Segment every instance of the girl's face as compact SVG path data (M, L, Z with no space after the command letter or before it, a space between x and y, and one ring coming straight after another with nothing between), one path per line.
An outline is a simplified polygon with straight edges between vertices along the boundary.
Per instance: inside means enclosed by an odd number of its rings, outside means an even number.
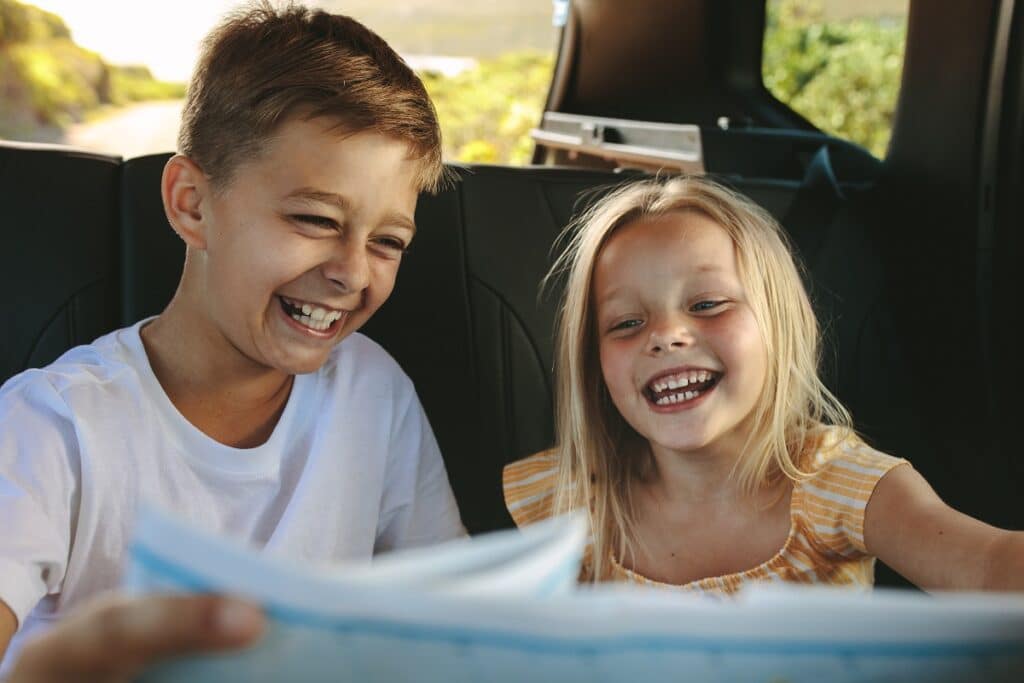
M687 211L634 221L618 229L601 250L595 264L593 290L602 373L614 404L628 423L650 442L656 456L660 453L737 454L747 436L753 410L764 385L767 371L767 351L739 275L734 245L723 228L701 213Z

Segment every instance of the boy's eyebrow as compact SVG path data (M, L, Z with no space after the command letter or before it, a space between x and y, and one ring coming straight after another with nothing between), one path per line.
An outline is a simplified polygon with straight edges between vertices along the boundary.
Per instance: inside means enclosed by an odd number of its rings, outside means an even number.
M351 203L345 196L335 193L327 192L310 188L299 188L286 195L285 199L300 199L322 203L335 206L344 213L351 213ZM389 212L385 217L385 223L406 228L412 232L416 232L415 223L406 215L396 212Z

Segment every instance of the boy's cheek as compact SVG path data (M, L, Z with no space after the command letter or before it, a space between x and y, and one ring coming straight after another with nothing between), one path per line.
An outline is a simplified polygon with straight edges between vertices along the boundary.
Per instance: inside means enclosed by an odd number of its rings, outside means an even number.
M376 298L383 303L393 292L396 284L398 272L401 260L392 261L386 262L374 270L371 282L371 288L375 290Z

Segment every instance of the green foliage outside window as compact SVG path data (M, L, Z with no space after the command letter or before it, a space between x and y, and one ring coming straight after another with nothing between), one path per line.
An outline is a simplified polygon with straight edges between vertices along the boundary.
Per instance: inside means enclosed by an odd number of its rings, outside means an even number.
M823 130L860 144L879 157L884 156L899 86L906 30L904 18L880 19L850 18L830 10L837 6L860 8L864 5L837 0L768 0L768 23L764 41L763 79L770 92ZM73 43L69 32L60 17L15 0L0 0L0 137L15 137L41 126L60 129L109 105L184 96L184 85L157 82L144 67L116 67ZM528 131L540 122L554 64L554 54L540 51L518 51L479 60L474 67L449 77L429 72L421 74L439 113L447 158L455 161L517 165L529 162L533 147ZM871 5L891 10L900 0L869 0Z
M906 33L905 18L827 20L820 0L769 0L763 57L763 76L766 87L780 100L824 131L859 144L880 158L885 156L900 84Z
M446 158L463 162L522 165L529 162L534 147L528 131L539 123L552 74L554 55L528 51L510 53L491 59L481 60L472 68L450 77L427 72L421 75L437 109L442 131Z
M769 0L763 59L763 81L775 96L823 130L861 145L878 157L884 156L891 131L891 123L899 89L906 32L904 17L829 19L821 0ZM480 61L476 67L452 77L422 74L440 115L447 158L465 162L516 164L528 163L534 146L528 132L540 122L555 57L537 52L520 52ZM900 4L886 1L882 8Z

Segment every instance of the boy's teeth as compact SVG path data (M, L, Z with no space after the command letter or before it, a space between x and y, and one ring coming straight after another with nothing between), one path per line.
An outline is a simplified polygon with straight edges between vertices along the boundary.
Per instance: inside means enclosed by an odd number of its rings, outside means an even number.
M303 325L311 329L322 331L328 329L334 321L334 319L328 320L324 319L320 320L315 320L309 316L294 314L291 317Z
M327 326L341 318L343 313L340 311L334 311L306 303L302 303L286 298L283 299L291 306L302 311L302 315L292 314L292 317L301 321L305 319L315 322L322 322Z
M305 326L315 330L322 331L330 327L332 324L343 316L343 311L334 311L306 303L303 303L282 297L293 309L301 310L302 313L294 312L290 313L291 317Z

